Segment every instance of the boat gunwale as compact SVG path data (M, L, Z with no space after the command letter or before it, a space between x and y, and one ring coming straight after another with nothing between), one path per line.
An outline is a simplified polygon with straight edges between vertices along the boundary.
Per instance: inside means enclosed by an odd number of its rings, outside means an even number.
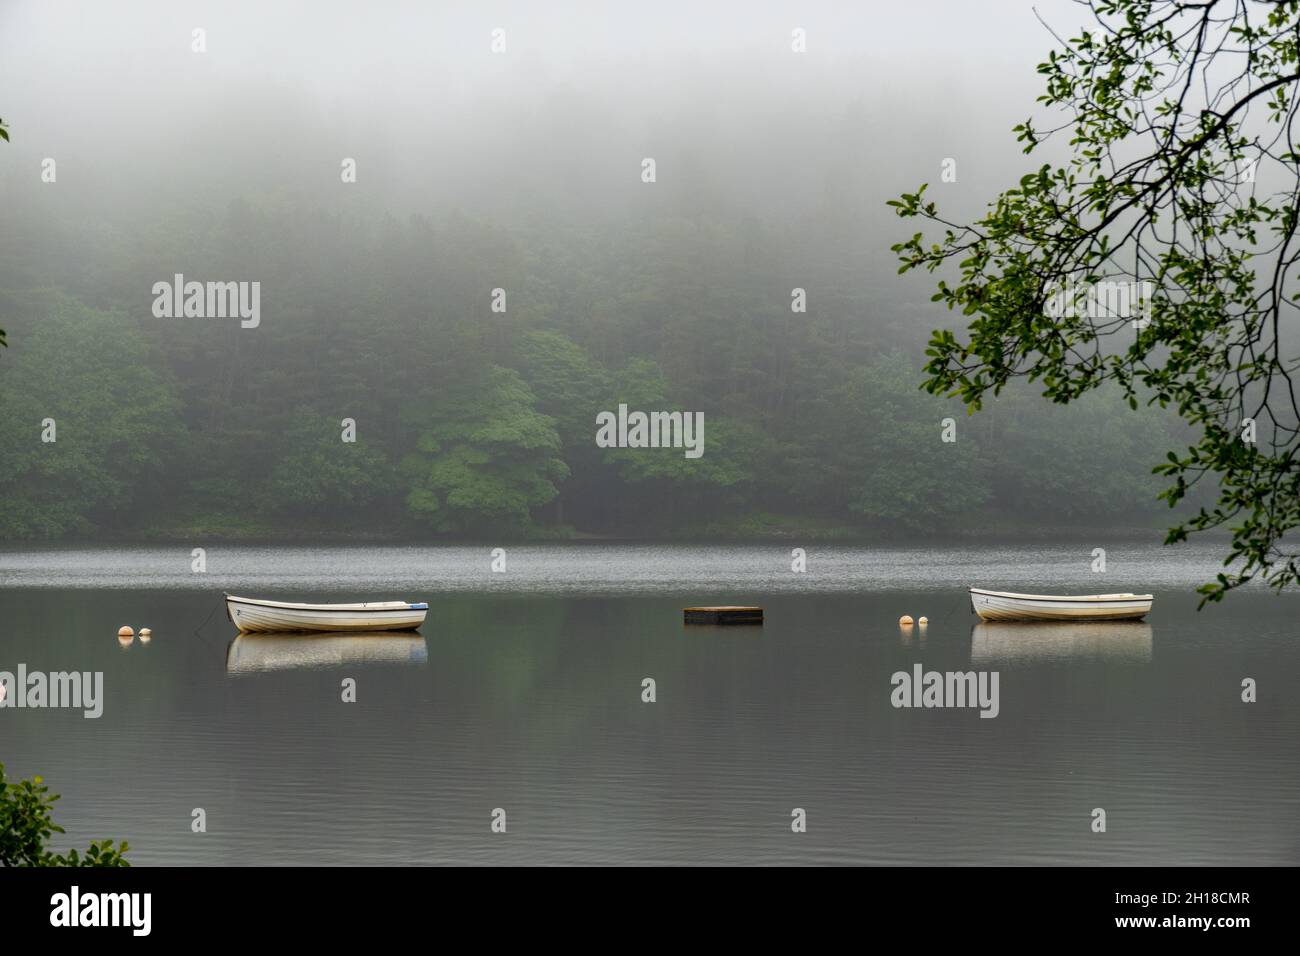
M1131 604L1145 602L1153 602L1154 598L1153 594L1123 594L1066 596L1058 595L1040 595L997 591L969 586L968 593L996 597L1045 603L1086 603Z
M252 599L225 594L228 609L231 602L247 604L249 606L324 613L392 612L429 609L426 602L405 602L401 601L352 604L315 604L291 602L281 602L263 599Z

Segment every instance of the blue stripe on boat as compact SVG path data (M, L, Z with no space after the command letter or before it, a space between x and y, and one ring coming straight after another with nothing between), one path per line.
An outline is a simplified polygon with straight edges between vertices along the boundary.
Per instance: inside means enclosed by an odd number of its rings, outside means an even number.
M414 603L408 605L409 609L415 610L416 609L421 609L428 610L428 603Z

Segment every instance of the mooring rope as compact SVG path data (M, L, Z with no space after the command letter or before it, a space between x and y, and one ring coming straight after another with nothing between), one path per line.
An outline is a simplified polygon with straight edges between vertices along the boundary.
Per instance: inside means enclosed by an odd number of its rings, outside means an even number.
M203 641L211 646L206 637L201 633L203 628L207 626L216 610L226 601L224 593L209 612L209 613L202 623L193 631L194 635L199 636Z

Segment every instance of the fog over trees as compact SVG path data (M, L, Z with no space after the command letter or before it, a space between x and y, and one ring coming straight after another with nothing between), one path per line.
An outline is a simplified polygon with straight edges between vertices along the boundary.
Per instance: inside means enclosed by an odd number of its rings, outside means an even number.
M1187 437L1177 419L1102 390L1069 409L1050 406L1033 386L1011 389L979 416L919 390L929 332L961 321L931 301L926 277L897 277L898 223L884 202L924 180L956 212L971 215L1031 167L1008 132L1033 105L1032 70L1052 41L1027 8L1009 5L997 25L958 1L890 11L871 5L660 5L641 11L602 4L470 6L449 10L395 4L391 16L357 19L346 4L152 4L75 6L15 2L0 10L0 109L12 140L0 146L0 321L10 346L0 352L0 536L5 540L190 536L265 537L936 535L1105 526L1155 528L1169 518L1150 468ZM704 414L705 452L599 447L596 416L620 407ZM260 283L259 320L155 314L155 286L184 281ZM1060 2L1039 9L1069 30L1079 13ZM806 30L807 53L792 51L792 30Z

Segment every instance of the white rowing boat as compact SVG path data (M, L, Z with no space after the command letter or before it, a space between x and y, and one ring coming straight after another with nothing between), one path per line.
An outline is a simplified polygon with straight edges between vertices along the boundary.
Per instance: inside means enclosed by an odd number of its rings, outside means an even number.
M397 631L416 630L425 621L428 604L397 601L342 604L316 604L283 602L239 597L226 594L227 616L242 633L273 632L324 632Z
M1127 593L1117 594L1064 596L1060 595L1038 595L995 591L973 587L969 589L972 608L983 621L1103 621L1140 619L1150 612L1154 596Z

